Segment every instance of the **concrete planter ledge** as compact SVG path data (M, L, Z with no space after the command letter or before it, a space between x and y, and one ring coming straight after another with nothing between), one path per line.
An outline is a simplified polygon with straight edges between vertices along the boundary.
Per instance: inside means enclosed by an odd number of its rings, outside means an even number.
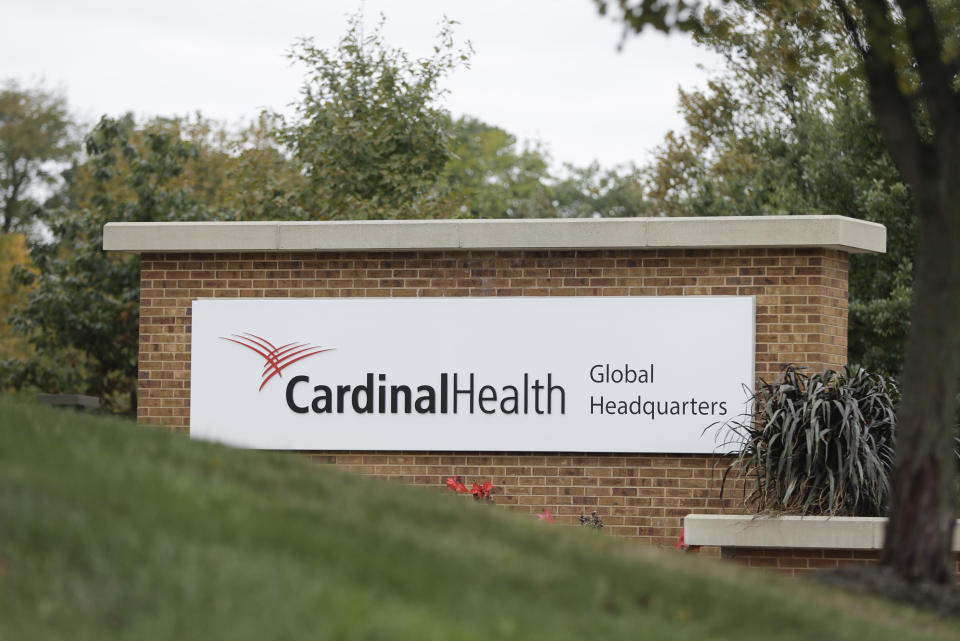
M750 515L722 515L690 514L684 518L684 541L689 545L698 545L743 548L806 548L860 550L879 550L883 547L884 530L887 519L882 517L774 516ZM954 533L953 550L960 553L960 519Z
M671 218L473 220L333 221L281 222L199 222L109 223L104 227L103 249L132 252L342 251L490 250L607 249L711 249L760 247L781 248L828 248L853 253L884 253L886 245L886 228L879 224L833 215L799 215L791 216Z

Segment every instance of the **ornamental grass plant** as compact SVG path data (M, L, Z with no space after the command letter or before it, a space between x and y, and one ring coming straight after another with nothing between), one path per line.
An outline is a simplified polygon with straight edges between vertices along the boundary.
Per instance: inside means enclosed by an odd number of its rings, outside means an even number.
M748 413L724 424L726 447L733 445L736 450L735 458L724 471L721 488L722 495L729 479L743 479L744 503L756 511L806 515L881 516L885 514L894 449L896 417L894 412L900 393L894 380L859 368L846 367L842 370L819 373L792 364L785 367L773 383L760 381L750 400Z

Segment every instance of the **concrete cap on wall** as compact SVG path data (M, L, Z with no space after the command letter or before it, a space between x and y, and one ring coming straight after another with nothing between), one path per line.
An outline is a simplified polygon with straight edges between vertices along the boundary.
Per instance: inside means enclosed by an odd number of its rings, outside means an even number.
M887 518L880 517L780 516L745 515L690 514L684 518L684 542L689 545L700 545L733 547L811 548L877 550L882 548ZM953 551L960 552L960 519L953 537Z
M841 216L825 215L800 215L792 216L766 216L675 218L420 220L383 221L200 222L108 223L104 229L103 250L138 252L335 251L495 250L604 249L701 249L767 247L780 248L830 248L852 253L885 253L887 229L882 225Z

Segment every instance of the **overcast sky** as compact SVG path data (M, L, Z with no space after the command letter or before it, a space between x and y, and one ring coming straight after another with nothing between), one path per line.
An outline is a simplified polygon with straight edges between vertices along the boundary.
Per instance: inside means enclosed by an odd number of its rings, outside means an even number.
M286 54L297 37L312 37L320 48L333 48L346 31L346 15L360 8L360 0L230 0L171 0L148 2L133 0L5 0L0 28L0 78L62 89L77 115L92 122L102 114L174 115L200 111L206 116L231 122L254 117L261 109L285 110L297 97L304 70L291 66ZM697 63L718 67L718 62L682 36L665 37L651 32L628 40L622 53L617 51L621 27L596 13L591 0L369 0L364 4L368 23L385 13L387 42L414 55L429 55L443 14L462 23L456 29L457 42L471 41L475 52L469 69L459 69L447 83L446 107L456 115L469 114L525 138L545 142L555 164L567 162L583 165L595 159L606 165L643 161L668 130L679 127L677 88L701 85L707 76Z

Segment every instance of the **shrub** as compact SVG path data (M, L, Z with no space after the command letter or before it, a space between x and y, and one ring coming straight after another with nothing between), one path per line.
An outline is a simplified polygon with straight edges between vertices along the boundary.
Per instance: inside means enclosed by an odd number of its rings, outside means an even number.
M739 445L739 451L722 476L721 497L730 475L744 479L744 502L758 511L859 516L879 516L885 512L894 452L895 406L900 396L894 379L870 374L862 368L812 373L806 368L788 364L773 383L760 382L750 401L751 412L725 424L727 444Z
M581 515L579 518L579 522L581 526L597 530L601 529L605 526L597 511L593 511L591 516Z

